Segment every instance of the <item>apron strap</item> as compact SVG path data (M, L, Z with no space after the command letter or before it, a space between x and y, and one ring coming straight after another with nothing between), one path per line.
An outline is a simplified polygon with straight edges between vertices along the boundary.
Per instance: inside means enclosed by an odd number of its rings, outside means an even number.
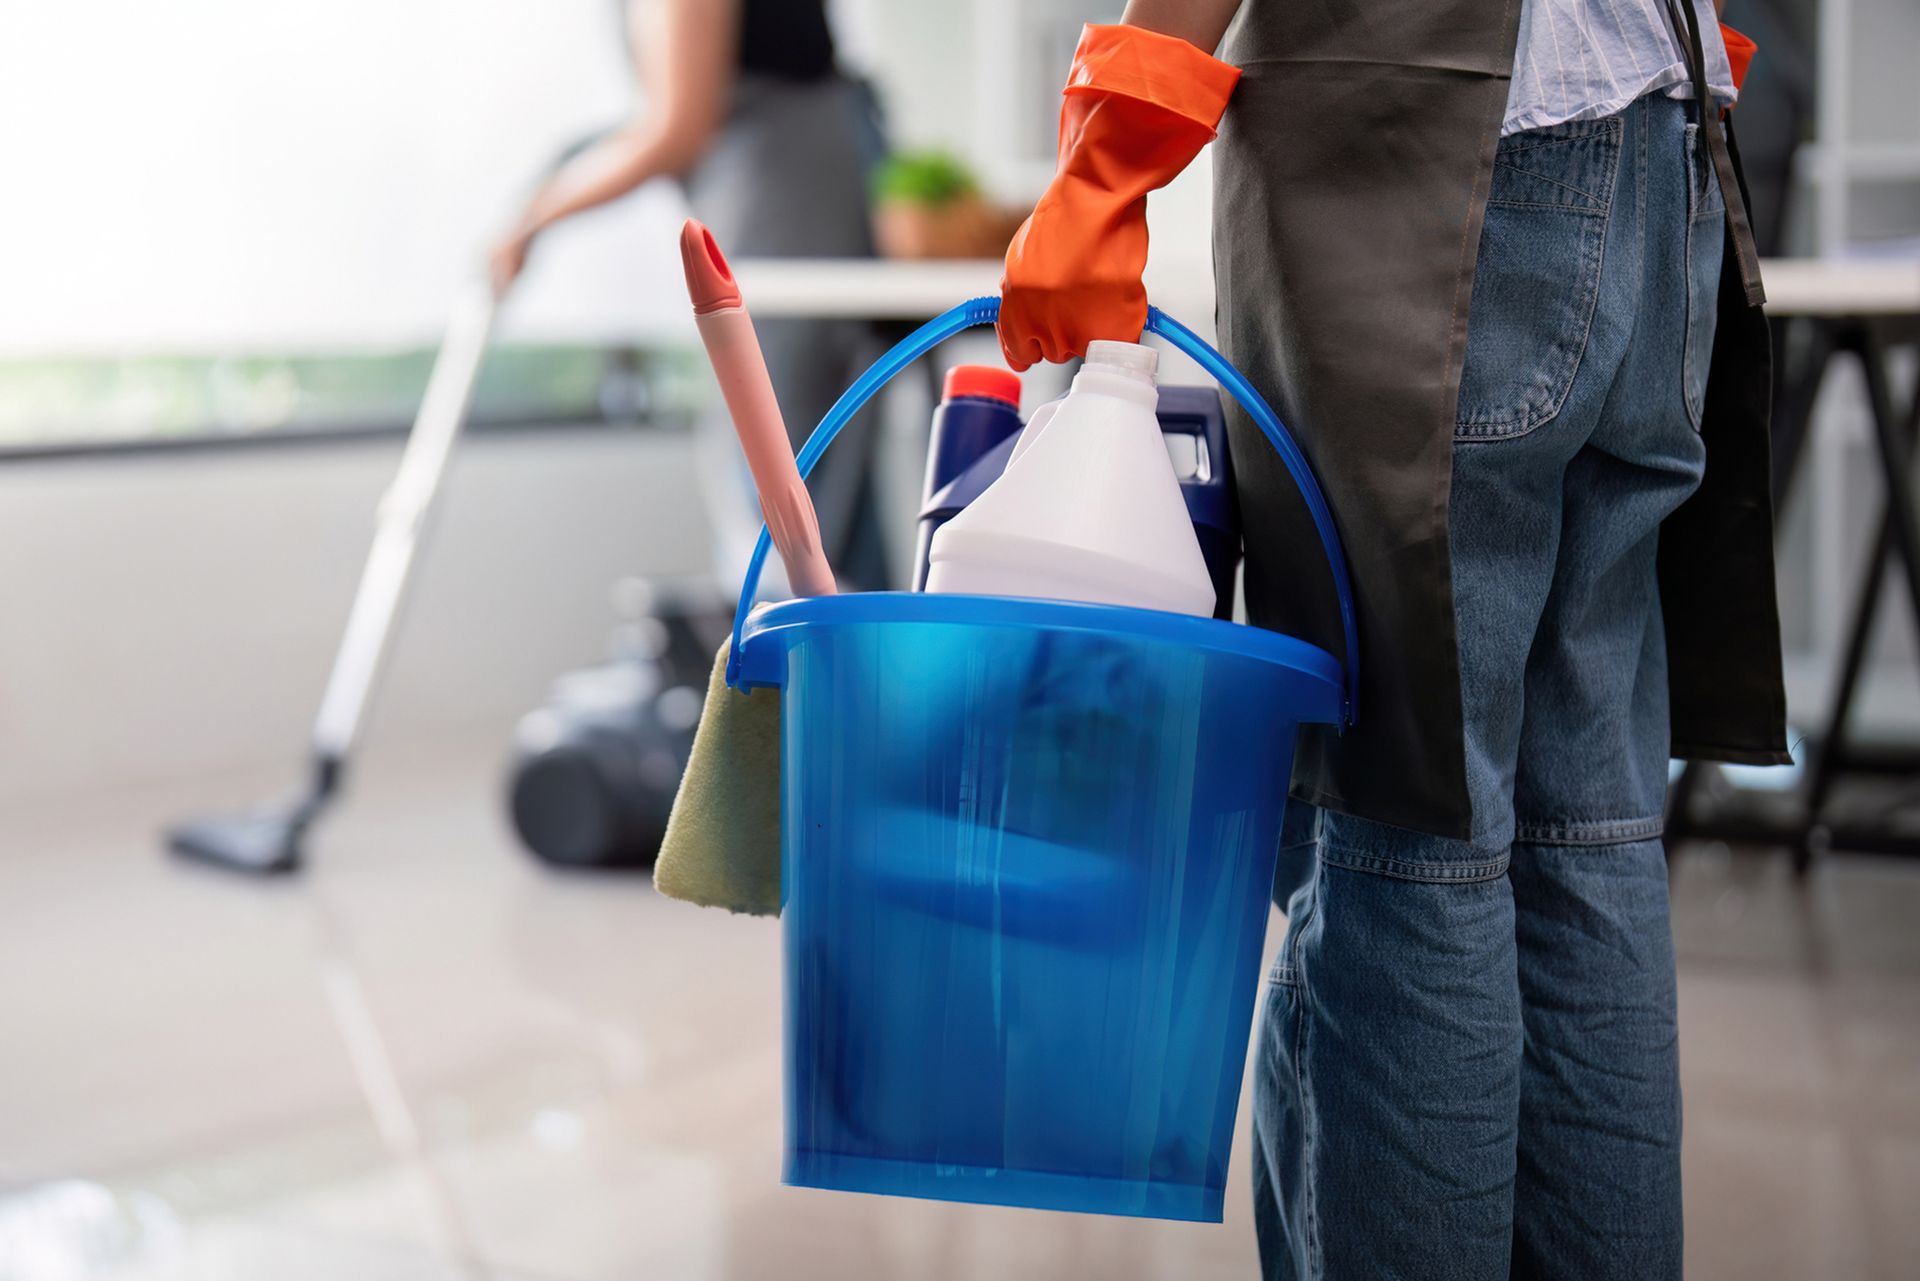
M1698 17L1692 0L1667 0L1668 15L1688 54L1695 95L1699 109L1701 133L1705 137L1722 194L1727 227L1747 305L1760 306L1765 300L1757 251L1744 196L1709 85Z

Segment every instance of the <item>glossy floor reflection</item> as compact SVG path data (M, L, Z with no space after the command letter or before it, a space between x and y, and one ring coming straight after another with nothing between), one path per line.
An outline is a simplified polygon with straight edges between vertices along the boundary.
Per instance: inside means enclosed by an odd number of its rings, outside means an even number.
M779 1101L776 927L659 901L640 878L545 873L513 847L492 792L498 756L483 746L387 752L370 760L303 878L270 884L234 879L160 857L152 832L180 810L249 796L282 780L241 777L0 814L0 1277L15 1281L280 1278L582 1280L593 1278L1209 1278L1253 1275L1243 1114L1224 1226L1152 1223L787 1190L777 1183ZM1920 1246L1920 865L1835 861L1798 893L1780 862L1691 850L1675 878L1683 999L1689 1274L1696 1277L1902 1277Z

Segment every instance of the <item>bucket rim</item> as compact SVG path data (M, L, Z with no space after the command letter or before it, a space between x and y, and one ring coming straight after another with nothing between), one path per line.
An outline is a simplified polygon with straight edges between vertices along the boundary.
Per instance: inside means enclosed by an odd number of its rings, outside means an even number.
M1287 669L1327 687L1326 722L1338 722L1344 673L1341 663L1329 652L1298 637L1256 626L1212 618L1130 607L1047 599L897 591L886 591L796 599L759 605L748 615L742 630L740 658L741 688L776 686L782 683L784 649L794 633L812 626L927 623L1114 635L1254 661Z

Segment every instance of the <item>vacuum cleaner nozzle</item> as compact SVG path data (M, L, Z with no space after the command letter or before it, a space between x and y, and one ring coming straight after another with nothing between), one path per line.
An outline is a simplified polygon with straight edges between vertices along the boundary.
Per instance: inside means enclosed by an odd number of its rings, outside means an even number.
M229 869L268 875L297 871L301 861L301 842L308 827L337 790L340 776L340 761L324 757L316 763L313 781L306 791L286 802L264 806L246 813L190 819L167 830L168 848L177 855Z

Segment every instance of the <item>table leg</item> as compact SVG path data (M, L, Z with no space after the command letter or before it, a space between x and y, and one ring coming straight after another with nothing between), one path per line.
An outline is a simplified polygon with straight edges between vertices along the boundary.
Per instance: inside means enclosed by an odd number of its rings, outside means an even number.
M1828 844L1824 812L1836 777L1845 766L1845 725L1863 675L1889 555L1898 550L1917 627L1920 632L1920 525L1917 521L1909 456L1910 443L1920 431L1920 387L1915 387L1905 425L1897 423L1888 385L1885 348L1870 328L1864 328L1847 343L1859 354L1865 370L1871 411L1887 492L1868 564L1859 585L1842 668L1825 729L1813 754L1806 793L1806 829L1794 849L1794 871L1804 875L1814 854Z
M1920 632L1920 513L1916 503L1914 478L1910 461L1911 442L1916 426L1920 426L1920 389L1916 389L1904 427L1897 422L1889 385L1886 345L1870 325L1862 335L1861 351L1877 442L1888 486L1888 509L1894 540L1899 551L1917 632Z

